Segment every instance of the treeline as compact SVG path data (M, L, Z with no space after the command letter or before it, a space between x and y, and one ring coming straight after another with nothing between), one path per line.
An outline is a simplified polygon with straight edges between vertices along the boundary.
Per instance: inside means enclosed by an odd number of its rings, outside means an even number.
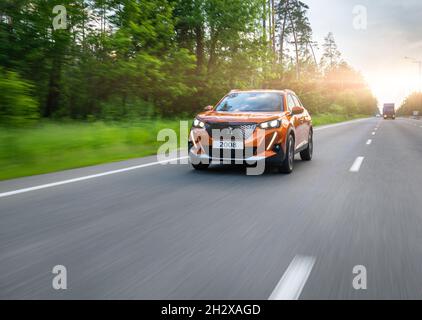
M402 116L408 116L413 115L414 110L415 111L419 111L419 115L422 115L422 93L420 92L414 92L406 98L404 102L398 111L398 114Z
M160 116L179 116L191 114L216 101L229 90L235 88L292 88L300 94L309 109L314 113L333 112L347 114L370 114L376 111L376 102L362 77L343 61L331 33L327 37L321 47L312 40L312 29L307 16L308 6L299 0L73 0L3 0L0 6L0 122L4 124L23 124L38 118L107 119L116 120ZM318 49L323 51L321 60L317 62L316 53Z

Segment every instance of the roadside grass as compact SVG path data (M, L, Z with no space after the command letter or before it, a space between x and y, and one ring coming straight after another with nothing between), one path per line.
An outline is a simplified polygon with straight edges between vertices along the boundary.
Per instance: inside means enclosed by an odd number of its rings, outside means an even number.
M77 122L61 123L45 122L36 127L21 129L0 128L0 180L40 174L69 169L153 155L164 142L157 142L157 134L162 129L172 129L179 133L179 120L157 120L153 121L144 121L136 123L129 123L107 124L102 122L88 123ZM170 147L176 149L176 144Z
M354 116L349 115L335 114L326 113L324 114L313 115L312 118L313 124L315 127L325 125L343 122L362 118L366 118L370 116L366 115L352 115Z
M101 122L67 122L59 123L47 121L40 123L37 127L21 129L0 128L0 180L3 180L69 169L142 157L156 154L157 150L164 142L157 142L157 135L160 130L168 128L174 130L179 134L179 120L166 120L161 119L129 123L116 123L112 124ZM314 126L340 122L365 117L363 116L347 116L327 114L313 116ZM176 149L177 145L170 147Z

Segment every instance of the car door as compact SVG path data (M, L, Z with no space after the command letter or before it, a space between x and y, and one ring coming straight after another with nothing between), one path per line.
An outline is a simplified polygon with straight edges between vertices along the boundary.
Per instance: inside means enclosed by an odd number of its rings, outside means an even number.
M296 99L298 100L299 105L303 107L305 110L303 118L304 123L303 124L303 133L305 141L308 142L309 138L309 133L312 128L312 119L309 113L300 100L296 95Z
M292 121L295 128L295 148L299 148L303 141L303 135L302 124L301 119L302 115L293 115L292 113ZM296 105L295 99L294 99L292 94L288 94L287 99L287 103L288 109L291 113L293 108L293 107L297 106Z
M302 145L299 146L301 147L307 143L309 132L310 123L307 111L306 110L300 115L298 115L299 120L300 124L301 142ZM297 96L293 94L293 99L295 103L295 106L298 106L304 108L301 102Z

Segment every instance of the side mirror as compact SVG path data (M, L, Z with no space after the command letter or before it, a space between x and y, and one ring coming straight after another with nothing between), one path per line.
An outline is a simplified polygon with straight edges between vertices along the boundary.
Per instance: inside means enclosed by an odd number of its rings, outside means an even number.
M295 115L299 115L303 113L305 109L304 108L299 106L296 106L292 108L292 114Z
M204 109L204 111L211 111L215 108L213 106L209 105L210 106L206 106Z

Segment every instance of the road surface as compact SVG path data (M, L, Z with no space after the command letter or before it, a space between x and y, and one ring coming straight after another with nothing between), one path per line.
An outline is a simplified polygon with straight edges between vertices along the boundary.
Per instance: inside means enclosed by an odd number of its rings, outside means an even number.
M288 176L269 172L261 176L247 176L243 167L212 166L207 172L197 172L183 164L160 165L153 157L0 182L0 299L266 299L270 298L315 299L422 299L422 121L403 119L388 121L374 118L318 129L315 133L315 159L309 163L296 160L294 173ZM57 264L67 268L67 290L54 290L52 269ZM353 287L354 267L364 265L367 275L367 290L357 290ZM140 166L106 175L100 174L134 166ZM68 180L89 176L79 181Z

